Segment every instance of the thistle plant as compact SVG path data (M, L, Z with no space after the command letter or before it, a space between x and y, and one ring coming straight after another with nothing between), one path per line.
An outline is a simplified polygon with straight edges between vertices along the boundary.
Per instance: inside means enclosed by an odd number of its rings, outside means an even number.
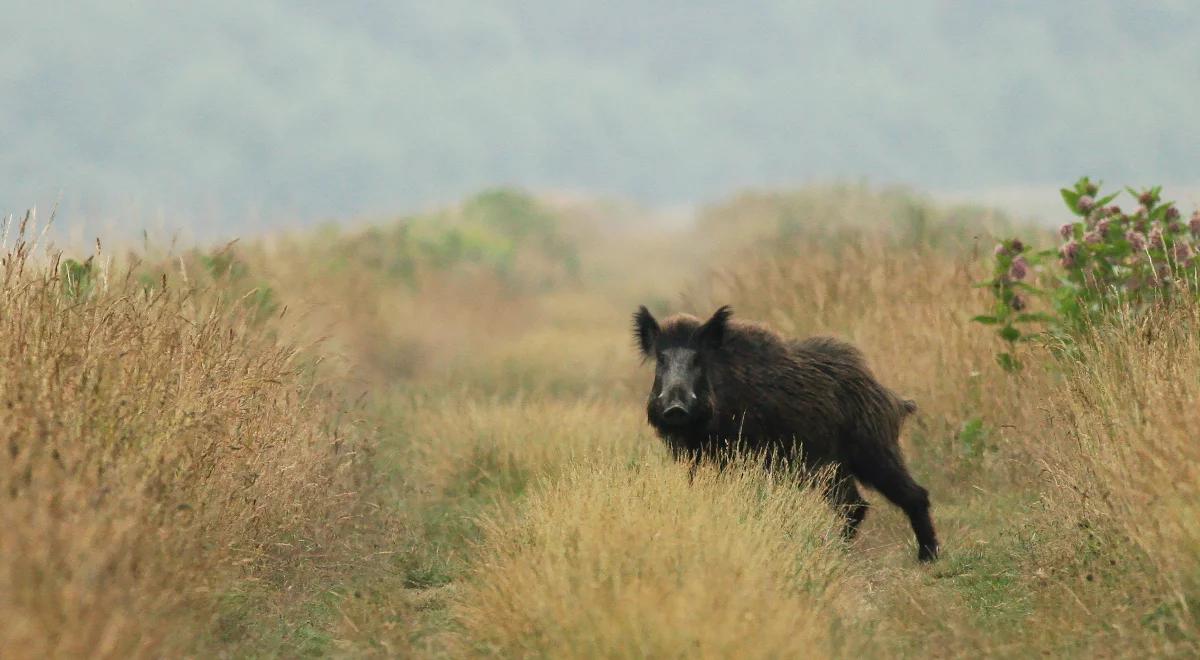
M999 326L997 333L1010 347L996 356L1001 366L1008 370L1017 370L1020 366L1015 354L1015 344L1033 336L1019 328L1021 324L1051 320L1045 313L1028 311L1030 297L1044 293L1026 281L1030 275L1032 264L1039 262L1042 255L1033 252L1020 239L1014 238L999 243L994 250L994 260L993 278L981 284L992 291L995 303L990 314L976 316L973 320L985 324Z
M975 322L999 326L998 333L1009 347L996 358L1008 371L1021 368L1014 351L1016 343L1051 334L1067 340L1086 324L1102 321L1118 304L1139 314L1151 306L1166 304L1182 296L1196 296L1200 291L1197 250L1200 245L1200 210L1185 223L1175 203L1161 200L1161 185L1140 191L1125 188L1138 204L1131 213L1112 203L1121 191L1101 196L1100 184L1085 177L1060 192L1074 219L1059 226L1060 245L1052 250L1032 251L1018 239L1004 240L995 247L992 279L982 283L995 295L991 313L974 317ZM1031 299L1040 300L1039 311L1029 311ZM1035 279L1043 288L1030 284Z

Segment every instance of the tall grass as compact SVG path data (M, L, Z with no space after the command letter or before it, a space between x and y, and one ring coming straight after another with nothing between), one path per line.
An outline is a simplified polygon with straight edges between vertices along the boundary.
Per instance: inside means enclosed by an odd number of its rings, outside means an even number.
M1065 386L1049 398L1047 433L1052 438L1047 463L1060 488L1055 504L1063 519L1079 528L1086 539L1088 569L1105 579L1121 597L1098 604L1106 610L1119 610L1133 602L1149 603L1149 608L1139 612L1147 646L1161 652L1200 653L1200 444L1200 307L1191 303L1146 314L1121 313L1113 325L1092 327L1077 356L1066 364Z
M222 596L247 581L294 580L307 562L337 561L340 534L357 512L364 472L358 431L334 423L334 409L308 376L295 348L275 343L245 307L222 304L220 291L143 285L129 272L100 267L100 258L67 268L57 255L42 255L26 238L31 228L22 224L0 261L0 426L5 436L0 461L0 648L4 657L117 657L170 655L191 648L205 637L237 634L219 615Z

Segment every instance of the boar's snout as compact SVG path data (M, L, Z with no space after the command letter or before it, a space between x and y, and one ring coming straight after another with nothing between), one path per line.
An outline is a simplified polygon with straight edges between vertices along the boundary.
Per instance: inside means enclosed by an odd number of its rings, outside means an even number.
M693 390L685 386L678 385L665 390L660 396L660 417L663 422L670 425L678 425L689 421L694 415L698 398Z
M686 408L679 404L672 404L663 410L663 420L669 423L676 424L685 421L688 417L688 412Z

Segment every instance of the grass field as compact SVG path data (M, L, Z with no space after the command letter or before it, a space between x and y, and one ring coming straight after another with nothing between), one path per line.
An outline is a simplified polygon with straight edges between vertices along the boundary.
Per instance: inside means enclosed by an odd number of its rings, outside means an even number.
M694 228L664 228L635 210L591 202L536 200L506 191L482 194L444 212L355 231L333 229L177 254L99 252L90 263L53 261L9 231L0 314L0 427L7 436L0 457L0 657L91 656L742 657L1195 656L1200 650L1200 309L1194 304L1117 318L1090 331L1069 359L1027 344L1020 373L998 368L996 336L969 319L987 307L986 291L970 286L985 277L995 236L1011 231L1006 218L985 209L937 207L909 193L848 187L749 193L702 211ZM838 520L815 492L747 467L689 475L669 458L644 421L644 398L652 375L633 350L628 321L635 307L706 314L725 303L790 335L834 334L860 345L879 379L920 404L902 439L913 474L930 490L944 553L938 563L919 566L905 516L878 496L857 540L841 542Z

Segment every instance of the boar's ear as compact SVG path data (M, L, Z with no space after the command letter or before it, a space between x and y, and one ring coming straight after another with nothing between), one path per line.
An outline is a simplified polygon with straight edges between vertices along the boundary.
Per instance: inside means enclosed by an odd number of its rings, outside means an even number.
M697 330L697 338L703 347L711 349L719 349L724 340L727 323L733 312L731 306L725 305L716 310L712 317Z
M661 328L653 316L645 306L640 306L633 318L634 322L634 335L637 346L644 357L651 357Z

